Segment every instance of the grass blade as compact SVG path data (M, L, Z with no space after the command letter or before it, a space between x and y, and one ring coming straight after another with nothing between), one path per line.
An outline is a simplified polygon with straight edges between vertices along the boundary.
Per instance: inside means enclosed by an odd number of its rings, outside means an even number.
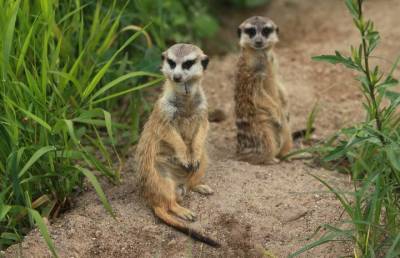
M9 64L11 49L13 45L13 41L15 26L18 10L19 10L20 0L17 0L10 8L12 13L7 25L3 41L2 42L2 49L3 51L1 60L2 62L2 77L3 81L7 81L6 80L7 73L9 69ZM2 10L3 16L5 11L6 10Z
M112 210L111 206L108 201L97 179L92 172L91 172L87 169L83 168L79 166L75 166L81 173L85 175L86 179L87 178L94 188L100 200L105 208L114 219L115 217L115 216Z
M115 53L110 59L100 70L95 76L89 84L84 91L82 95L82 100L86 99L92 92L103 77L108 70L111 65L116 57L121 52L130 44L141 34L143 30L145 30L147 26L145 26L142 30L137 32L128 39Z
M19 178L21 178L30 167L42 156L47 153L51 151L55 151L57 149L53 146L46 146L37 150L31 157L25 165L20 171L18 175Z
M53 242L51 238L46 225L43 219L39 213L35 210L32 209L28 209L29 214L31 215L35 222L38 228L46 243L53 255L53 256L57 258L58 256Z
M105 101L124 95L125 95L132 92L147 88L155 85L163 81L164 79L165 78L160 78L149 82L135 87L130 89L124 90L120 92L113 94L110 95L106 97L93 101L93 104L98 104Z

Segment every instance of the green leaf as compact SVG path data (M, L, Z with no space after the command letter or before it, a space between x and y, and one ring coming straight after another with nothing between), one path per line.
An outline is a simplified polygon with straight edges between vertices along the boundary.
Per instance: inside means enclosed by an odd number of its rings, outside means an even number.
M388 76L385 81L380 84L379 84L375 87L379 88L379 90L390 88L395 86L398 85L399 81L396 79L390 76Z
M392 145L386 148L386 150L387 156L393 168L400 172L400 161L399 159L400 153L399 149Z
M112 124L111 115L110 113L104 110L103 109L104 117L105 121L108 134L112 144L115 145L115 140L113 136Z
M2 222L4 218L11 209L12 207L8 205L3 205L3 203L0 207L1 208L0 211L0 222Z
M20 51L20 55L19 55L17 64L16 69L16 74L19 74L20 69L25 60L25 56L29 46L30 46L30 41L33 34L33 32L36 28L36 21L38 20L35 20L31 26L31 27L28 34L25 39L22 49Z
M8 232L5 232L0 235L0 239L3 239L12 240L12 242L16 242L21 241L21 237L17 234ZM0 257L2 257L1 255Z
M67 129L71 138L75 144L79 145L80 143L80 142L76 136L73 124L74 123L70 120L65 119L64 121L67 127Z
M394 72L397 68L400 62L400 54L396 59L396 60L393 64L388 76L392 77L390 76L392 76Z
M361 70L360 69L357 64L353 62L351 58L346 58L336 51L336 55L326 55L316 56L312 57L312 60L317 61L327 62L333 64L342 64L351 69L357 70Z
M82 100L86 99L92 92L103 77L108 70L111 65L116 57L121 52L139 36L148 26L148 25L141 30L137 32L133 35L124 43L122 47L118 49L110 59L100 70L95 76L86 88L82 94Z
M2 55L0 59L2 63L2 80L5 81L8 79L6 78L9 65L11 49L13 45L13 40L16 20L19 9L20 4L20 0L18 0L13 2L7 3L10 5L11 13L11 17L7 17L9 18L7 24L3 24L0 26L6 26L5 33L2 39ZM7 10L2 10L2 15L5 15L6 11Z
M112 210L111 206L108 201L97 179L93 174L93 173L86 169L79 166L75 166L81 173L85 175L85 176L89 181L91 183L100 199L100 200L103 204L105 208L110 214L114 219L115 217L115 216Z
M319 181L329 189L336 197L340 202L345 209L349 216L352 217L353 214L351 205L350 204L350 203L344 195L343 196L335 189L326 182L320 178L312 174L310 175Z
M14 104L18 109L22 111L25 115L38 123L48 130L51 131L52 131L52 129L50 125L42 119L34 114L30 112L15 104Z
M322 245L332 241L340 235L332 233L330 234L328 234L322 237L318 240L313 242L313 243L305 245L305 246L294 253L291 254L287 257L291 258L295 257L305 252L314 248Z
M358 7L353 0L346 0L345 3L349 11L353 17L353 18L357 19L359 17L358 8Z
M57 149L53 146L46 146L37 150L32 156L21 170L18 175L19 178L21 178L30 167L42 156L47 153L51 151L55 151Z
M147 83L145 83L141 85L136 86L130 89L124 90L120 92L118 92L114 94L109 95L106 97L93 101L93 104L97 104L113 98L119 97L119 96L123 95L149 87L155 85L159 83L164 79L162 78L158 78L160 79L153 80Z
M146 72L139 71L141 72L131 72L120 77L108 83L101 88L97 91L93 95L91 98L91 101L95 99L99 96L103 94L109 90L116 86L122 82L131 78L137 78L135 77L145 76L156 77L160 78L161 76L158 74Z
M48 247L52 253L54 257L58 257L54 244L51 238L46 225L43 219L39 213L35 210L31 209L28 209L29 214L31 215L34 220L36 225L38 228Z
M400 232L396 237L391 246L387 252L385 258L392 258L399 257L400 255Z

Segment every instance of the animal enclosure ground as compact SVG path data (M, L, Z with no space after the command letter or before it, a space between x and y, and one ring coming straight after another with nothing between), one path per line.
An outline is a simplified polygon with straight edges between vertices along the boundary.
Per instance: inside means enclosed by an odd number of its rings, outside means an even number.
M348 177L334 172L309 166L306 161L283 162L273 166L256 166L235 160L235 129L233 117L233 78L237 53L232 53L222 57L213 57L203 84L211 107L224 109L229 114L226 121L211 124L208 142L211 160L205 181L216 191L214 195L206 197L191 192L183 205L198 213L198 221L192 225L223 243L222 249L214 249L192 240L158 221L150 210L138 196L134 182L134 172L132 166L132 152L126 162L122 185L114 186L104 182L106 193L117 216L115 220L107 214L94 192L89 190L76 198L75 207L60 217L48 227L61 257L256 257L269 256L284 257L303 246L319 225L327 223L340 223L342 210L338 202L323 186L309 175L314 173L345 191L351 188ZM335 49L347 51L350 44L357 44L358 37L342 0L275 0L267 8L249 11L234 17L229 23L234 27L247 16L258 14L270 16L280 27L281 39L277 52L280 63L280 73L289 94L293 129L304 128L307 115L318 100L321 108L316 123L316 138L323 138L345 125L362 119L363 113L357 84L353 79L353 74L341 67L312 62L311 56L330 53ZM400 53L400 32L397 28L400 23L400 6L397 0L375 0L366 2L366 14L376 21L376 26L381 33L382 43L377 53L382 59L374 59L385 68L390 66L389 60ZM5 257L50 257L50 253L37 230L33 230L20 245L15 245L6 250ZM340 242L320 247L307 253L302 257L336 257L352 253L351 247ZM237 29L231 26L233 33Z

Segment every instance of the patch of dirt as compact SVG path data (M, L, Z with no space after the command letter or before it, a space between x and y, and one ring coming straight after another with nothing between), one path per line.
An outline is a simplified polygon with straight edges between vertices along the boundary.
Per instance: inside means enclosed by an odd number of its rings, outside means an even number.
M211 160L205 181L215 190L215 194L209 197L200 196L191 192L183 205L198 213L198 220L192 226L223 242L223 248L214 249L197 242L159 222L136 192L132 167L132 155L126 162L122 185L114 186L104 182L106 193L116 214L115 220L107 214L93 191L87 191L76 199L75 207L50 224L50 232L61 257L285 257L321 235L322 231L309 240L319 225L328 223L337 224L342 220L342 209L336 199L309 174L317 175L333 185L344 190L352 188L346 176L319 168L312 168L304 161L285 162L270 166L256 166L235 160L235 129L233 117L233 78L237 52L221 57L213 57L204 83L211 107L224 110L227 115L226 120L211 125L209 137L209 151ZM312 62L310 56L331 53L336 49L347 52L349 44L357 44L357 32L350 26L351 22L342 0L275 0L265 9L261 8L248 15L261 14L270 16L280 27L282 32L281 43L277 51L280 62L280 72L289 93L293 128L298 129L304 128L307 115L318 100L320 109L316 124L316 138L323 138L344 125L362 119L361 97L352 73L341 67ZM366 2L367 15L373 18L382 35L383 42L377 53L382 59L375 60L386 68L390 65L387 60L393 60L400 52L400 30L396 29L400 21L400 6L396 0L375 0ZM37 230L33 230L21 244L10 247L5 253L5 257L51 257ZM302 257L337 257L352 254L350 247L342 243L331 243L310 251ZM239 24L244 17L235 16L230 24ZM231 28L235 32L236 25Z

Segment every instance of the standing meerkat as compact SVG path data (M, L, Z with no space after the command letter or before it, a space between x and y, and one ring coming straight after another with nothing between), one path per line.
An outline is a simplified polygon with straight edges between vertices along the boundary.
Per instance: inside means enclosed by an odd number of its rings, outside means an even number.
M161 70L166 78L162 94L155 105L153 111L144 127L137 149L136 155L138 176L143 195L153 209L156 216L167 224L199 241L214 247L220 247L219 243L212 239L201 234L182 221L174 217L172 213L183 220L194 221L196 217L194 213L178 204L186 192L190 190L207 195L212 194L213 190L208 186L200 182L205 174L207 163L207 155L205 147L205 142L209 125L208 118L207 100L201 85L203 74L208 64L208 58L201 49L194 45L186 44L175 44L162 54L163 61Z
M235 105L238 148L238 153L240 158L249 162L259 164L277 162L277 158L283 157L291 150L293 142L289 121L288 103L286 93L284 88L277 77L277 64L274 53L274 46L279 40L278 36L279 30L275 23L269 18L258 16L254 16L244 21L238 28L239 44L241 48L240 58L237 65L235 91Z

